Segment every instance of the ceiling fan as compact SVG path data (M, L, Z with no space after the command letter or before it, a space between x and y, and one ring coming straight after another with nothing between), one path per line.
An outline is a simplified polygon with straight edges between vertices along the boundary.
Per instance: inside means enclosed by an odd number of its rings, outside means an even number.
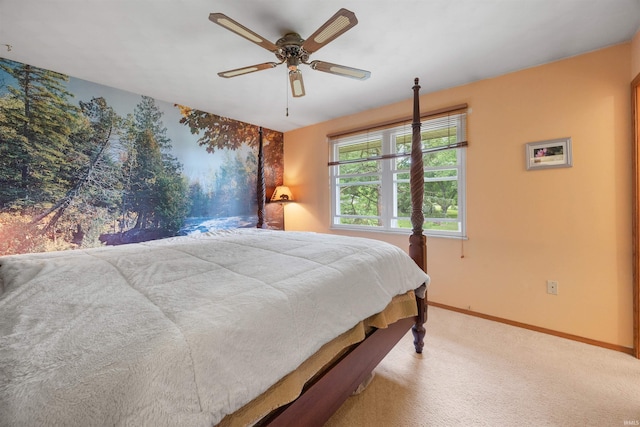
M221 13L213 13L209 14L209 20L274 53L280 62L267 62L217 73L221 77L229 78L275 67L286 62L289 72L289 78L293 97L301 97L305 95L305 91L301 72L298 68L300 64L305 64L316 70L346 77L362 80L369 78L371 73L369 71L317 60L308 63L309 56L357 24L357 20L354 13L346 9L342 8L306 40L296 33L287 33L274 44L256 33Z

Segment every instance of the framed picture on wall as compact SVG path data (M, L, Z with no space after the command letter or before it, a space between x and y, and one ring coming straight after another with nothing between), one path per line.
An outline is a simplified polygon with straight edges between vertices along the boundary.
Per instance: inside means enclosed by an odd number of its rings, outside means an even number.
M526 146L526 169L529 170L551 168L572 167L571 137L557 139L527 143Z

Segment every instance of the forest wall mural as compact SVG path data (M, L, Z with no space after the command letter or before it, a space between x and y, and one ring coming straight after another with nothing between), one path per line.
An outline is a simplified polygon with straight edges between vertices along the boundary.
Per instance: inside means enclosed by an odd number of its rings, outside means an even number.
M255 227L257 223L256 179L259 131L258 126L108 87L28 65L0 58L0 255L81 248L128 243L226 228ZM267 198L282 180L283 133L264 129L263 136ZM273 205L266 208L266 221L269 228L283 228L282 207Z

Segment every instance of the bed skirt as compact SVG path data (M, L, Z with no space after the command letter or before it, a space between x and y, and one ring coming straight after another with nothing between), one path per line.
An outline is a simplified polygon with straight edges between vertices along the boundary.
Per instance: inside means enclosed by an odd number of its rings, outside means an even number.
M234 413L224 418L218 426L223 427L234 427L254 425L273 411L295 400L300 394L304 386L331 364L338 359L353 345L362 341L373 328L384 328L400 319L414 316L418 313L414 291L405 294L396 296L383 311L360 322L350 330L326 344L315 354L304 362L294 371L279 381L263 394Z

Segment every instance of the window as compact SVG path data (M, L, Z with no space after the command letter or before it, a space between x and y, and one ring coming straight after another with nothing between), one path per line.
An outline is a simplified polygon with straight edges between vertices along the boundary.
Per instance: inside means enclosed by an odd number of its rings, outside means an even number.
M332 228L375 231L409 232L412 228L410 220L411 210L409 177L412 130L410 121L351 133L346 135L330 136L330 173L332 200ZM424 188L423 211L425 218L423 226L425 235L460 237L465 237L465 186L466 106L462 110L458 108L445 114L423 118L421 128L421 140L424 168Z

